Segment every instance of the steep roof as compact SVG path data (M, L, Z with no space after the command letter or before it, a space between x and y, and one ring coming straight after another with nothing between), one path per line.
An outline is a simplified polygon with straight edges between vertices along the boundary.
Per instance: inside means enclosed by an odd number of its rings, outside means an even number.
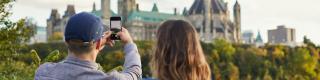
M235 2L234 7L240 7L240 5L238 1L239 0L236 0L236 4Z
M157 5L154 3L152 10L152 12L159 12Z
M226 3L221 0L211 0L211 5L210 3L211 11L212 13L216 13L219 14L221 12L225 12L227 10L227 6ZM205 0L195 0L190 9L189 10L189 14L202 14L205 10Z
M255 42L259 43L263 43L262 37L261 36L260 31L259 31L257 36Z

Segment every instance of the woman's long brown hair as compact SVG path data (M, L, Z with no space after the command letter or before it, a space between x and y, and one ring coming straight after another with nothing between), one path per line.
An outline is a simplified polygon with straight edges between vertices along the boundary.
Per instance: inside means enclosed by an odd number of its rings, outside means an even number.
M168 20L161 24L157 32L157 43L155 53L153 56L151 66L152 64L153 72L159 80L209 80L211 79L210 75L211 75L209 66L205 59L204 53L203 53L197 33L194 28L191 24L183 20Z

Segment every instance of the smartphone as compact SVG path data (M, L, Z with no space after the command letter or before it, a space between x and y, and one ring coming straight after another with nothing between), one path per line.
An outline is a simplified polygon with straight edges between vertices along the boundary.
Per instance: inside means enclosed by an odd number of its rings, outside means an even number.
M112 33L111 36L111 40L120 40L120 38L117 34L118 32L122 30L121 21L121 17L110 17L110 29Z

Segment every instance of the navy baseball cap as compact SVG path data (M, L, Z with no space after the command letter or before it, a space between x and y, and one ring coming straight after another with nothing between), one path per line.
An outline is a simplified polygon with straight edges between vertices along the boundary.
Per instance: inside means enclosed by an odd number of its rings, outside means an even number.
M66 26L64 35L65 37L65 41L68 41L73 39L78 40L82 40L84 42L88 42L95 41L99 39L103 36L104 28L102 21L100 18L90 13L86 12L83 12L76 14L71 17L70 18Z

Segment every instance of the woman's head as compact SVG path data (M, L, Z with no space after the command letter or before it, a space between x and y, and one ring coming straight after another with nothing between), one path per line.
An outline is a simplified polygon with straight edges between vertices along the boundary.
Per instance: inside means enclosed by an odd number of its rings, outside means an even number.
M194 28L191 24L183 20L168 20L161 24L157 32L157 44L156 48L155 53L153 56L152 65L155 70L155 75L161 80L209 80L210 78L210 70L208 65L206 61L198 38L197 33Z

